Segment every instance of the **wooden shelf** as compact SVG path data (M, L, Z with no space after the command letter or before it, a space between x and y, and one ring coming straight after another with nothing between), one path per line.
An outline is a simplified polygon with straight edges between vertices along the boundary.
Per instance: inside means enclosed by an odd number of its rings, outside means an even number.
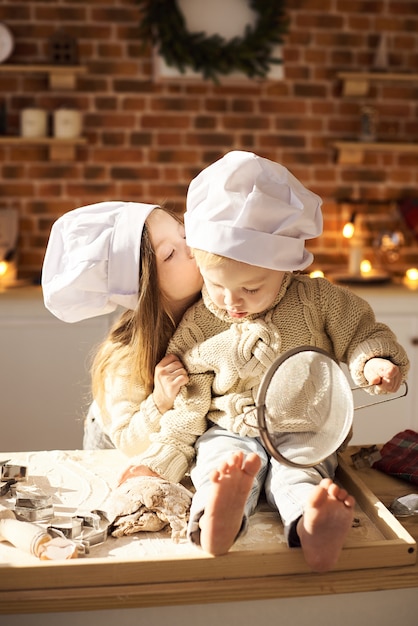
M384 142L372 142L374 143L355 141L338 141L331 144L338 150L338 162L344 164L359 164L363 162L365 153L368 152L384 152L407 153L418 153L418 144L406 143Z
M45 145L48 147L49 159L53 161L71 161L75 159L76 146L81 145L86 143L86 139L81 137L72 139L64 139L49 137L32 138L24 137L2 136L0 139L0 145L19 145L23 146L28 145Z
M402 82L400 81L418 83L418 74L414 74L386 72L340 72L336 75L343 81L343 96L364 96L368 94L371 82L383 81Z
M49 64L0 64L0 72L15 73L43 73L48 75L50 88L59 90L60 89L74 89L76 85L76 79L78 75L86 73L86 68L82 66L70 66Z
M86 73L86 67L75 65L41 64L16 64L12 63L0 64L0 73L24 74L25 73L40 73L48 75L49 81L49 87L54 90L74 90L76 86L76 80L78 75ZM43 145L47 146L49 160L58 161L74 161L76 154L76 146L82 144L86 144L86 139L81 137L68 139L64 139L51 137L43 137L37 138L14 136L0 136L0 145Z

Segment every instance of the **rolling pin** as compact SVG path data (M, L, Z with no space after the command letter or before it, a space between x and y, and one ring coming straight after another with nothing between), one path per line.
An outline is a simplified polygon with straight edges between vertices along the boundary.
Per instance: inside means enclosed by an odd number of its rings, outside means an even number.
M68 559L77 557L77 545L73 542L65 538L57 537L51 537L44 528L36 524L24 521L17 520L12 510L0 505L0 541L6 541L10 543L14 546L37 557L42 560L57 560Z

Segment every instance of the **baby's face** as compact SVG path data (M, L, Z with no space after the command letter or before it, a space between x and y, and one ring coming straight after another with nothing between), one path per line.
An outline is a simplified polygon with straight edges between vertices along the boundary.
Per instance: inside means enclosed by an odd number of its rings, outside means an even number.
M284 272L257 267L233 260L229 260L215 267L200 268L206 287L211 298L218 307L228 312L231 318L242 318L248 315L260 313L269 307L276 297L282 283Z

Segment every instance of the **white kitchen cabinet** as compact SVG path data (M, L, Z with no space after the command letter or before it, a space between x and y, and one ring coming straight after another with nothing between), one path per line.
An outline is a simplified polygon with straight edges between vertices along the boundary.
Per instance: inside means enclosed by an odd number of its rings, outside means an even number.
M79 449L82 445L83 422L90 399L89 362L94 349L106 334L113 317L103 316L73 324L62 323L44 308L40 286L0 291L0 355L1 449L9 451L55 449ZM411 362L411 367L408 381L409 391L406 397L395 401L355 411L353 444L368 444L385 442L398 432L406 428L418 429L418 294L400 286L366 287L352 289L371 304L378 320L388 324L407 351ZM371 399L360 390L353 395L357 405Z
M1 449L8 451L62 449L78 449L82 448L83 420L90 401L90 387L89 366L91 353L105 335L109 327L108 315L73 324L63 322L54 317L44 306L40 287L10 289L0 293L0 351Z
M371 407L356 410L354 414L354 434L351 443L358 444L385 443L397 433L405 429L410 429L418 431L418 397L417 393L418 373L418 291L408 291L405 287L395 285L387 287L363 287L352 290L369 302L374 310L377 320L388 325L396 335L399 342L407 351L411 364L408 379L408 396L396 400ZM362 391L355 391L354 396L355 406L384 398L384 396L371 397Z

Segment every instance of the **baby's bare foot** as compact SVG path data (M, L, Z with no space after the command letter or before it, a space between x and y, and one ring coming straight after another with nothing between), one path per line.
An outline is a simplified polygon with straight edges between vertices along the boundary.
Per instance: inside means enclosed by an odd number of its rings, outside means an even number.
M337 562L346 537L352 525L355 501L353 497L348 494L346 490L340 487L329 479L323 479L312 494L308 502L303 515L297 524L297 530L306 562L315 572L325 572L331 570Z
M242 523L244 507L255 477L260 468L261 462L259 457L254 452L245 457L241 451L232 455L230 459L222 464L211 476L212 484L212 494L199 523L201 531L200 541L202 549L210 554L215 555L225 554L233 544L240 530Z

